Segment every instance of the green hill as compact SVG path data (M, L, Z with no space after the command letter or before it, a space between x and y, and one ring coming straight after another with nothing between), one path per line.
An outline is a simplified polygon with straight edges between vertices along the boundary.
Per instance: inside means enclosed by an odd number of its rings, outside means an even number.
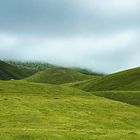
M140 139L140 109L137 107L119 102L107 99L101 97L97 97L89 93L76 89L70 88L63 86L44 84L32 83L21 81L0 81L0 139L3 140L68 140L87 140L92 139L101 140L125 140Z
M72 69L64 68L49 68L44 71L39 72L32 76L26 79L28 81L33 82L44 83L59 84L69 83L73 82L80 81L92 78L94 76L84 74Z
M3 80L18 79L22 79L28 76L29 76L29 72L28 74L27 71L19 68L13 65L11 65L0 60L0 79Z
M113 74L105 76L104 76L101 78L97 80L92 80L75 85L74 86L84 90L87 91L101 91L116 90L120 90L131 91L129 90L135 91L140 90L140 68L134 68L136 69L132 69L128 70Z

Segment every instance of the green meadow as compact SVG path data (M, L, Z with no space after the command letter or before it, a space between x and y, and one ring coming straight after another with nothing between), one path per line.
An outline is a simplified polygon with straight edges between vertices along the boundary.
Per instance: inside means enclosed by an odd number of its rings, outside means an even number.
M36 72L29 73L34 70L32 69L25 68L26 64L17 66L16 63L11 65L1 61L0 71L6 72L4 76L2 72L0 74L1 79L0 84L0 140L140 140L140 88L139 84L140 79L139 75L140 69L138 68L109 75L90 74L84 73L72 68L49 67L41 70L36 68ZM19 74L23 75L15 78Z

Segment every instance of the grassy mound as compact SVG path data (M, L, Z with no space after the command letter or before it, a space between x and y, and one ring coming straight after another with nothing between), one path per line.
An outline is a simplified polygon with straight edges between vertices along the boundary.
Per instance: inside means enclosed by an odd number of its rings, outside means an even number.
M28 78L27 77L27 81L40 83L44 83L59 84L69 83L73 82L80 81L92 78L94 76L84 74L72 69L64 68L48 68L47 70L39 72L32 76Z
M139 139L140 137L140 109L137 107L103 98L94 96L89 93L75 89L70 88L62 86L51 85L47 84L41 84L16 81L2 82L1 80L0 85L0 139L5 140L44 140L67 140L83 140L88 139L107 140L126 139L124 140Z
M30 75L24 70L16 67L17 66L11 65L2 61L0 61L0 79L3 80L17 79L21 79L26 77Z
M125 91L131 90L135 91L140 90L140 68L136 68L134 69L129 70L125 71L124 71L117 73L105 76L104 76L101 78L97 80L93 80L85 82L80 84L74 85L76 87L82 89L86 91L100 91L117 90L127 90Z

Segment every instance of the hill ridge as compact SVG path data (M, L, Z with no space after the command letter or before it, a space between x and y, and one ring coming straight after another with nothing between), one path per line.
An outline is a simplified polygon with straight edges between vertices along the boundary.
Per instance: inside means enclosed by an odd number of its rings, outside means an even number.
M123 71L108 75L104 76L97 80L92 80L84 83L84 82L80 84L76 83L78 84L73 85L73 86L81 89L87 91L99 91L116 90L140 90L140 67L136 67L138 68L135 68Z
M72 82L80 81L92 78L93 77L95 76L91 75L88 75L84 74L72 69L68 68L64 68L60 67L62 68L49 68L44 71L39 72L30 77L26 78L27 81L41 83L59 84L71 83Z

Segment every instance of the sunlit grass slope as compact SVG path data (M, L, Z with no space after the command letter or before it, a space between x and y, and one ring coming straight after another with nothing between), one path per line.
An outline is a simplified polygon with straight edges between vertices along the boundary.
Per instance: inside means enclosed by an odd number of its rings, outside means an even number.
M26 77L30 75L24 70L17 67L13 65L8 64L0 60L0 79L3 80L17 79L21 79Z
M84 74L72 69L66 68L62 68L56 67L58 68L49 68L44 71L39 72L32 76L26 79L28 81L33 82L44 83L59 84L69 83L73 82L80 81L92 78L93 77L95 76L93 76Z
M46 84L31 83L20 81L13 81L5 82L1 81L0 84L0 139L3 140L89 140L93 139L100 140L125 140L140 139L140 108L119 102L95 96L89 93L75 89L66 87Z
M101 78L97 80L93 80L74 85L76 87L82 89L86 91L100 91L117 90L123 90L127 91L131 90L135 91L140 90L140 68L134 68L136 69L132 69L130 70L124 71L117 73L105 76L104 76Z

